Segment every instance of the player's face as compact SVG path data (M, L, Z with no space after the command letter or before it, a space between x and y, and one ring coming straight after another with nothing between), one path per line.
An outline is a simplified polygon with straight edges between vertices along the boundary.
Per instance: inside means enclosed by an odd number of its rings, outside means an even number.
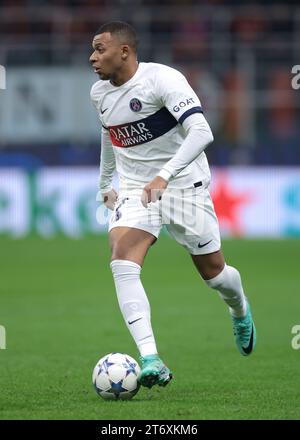
M92 44L94 51L90 57L90 61L95 71L99 76L103 80L113 80L114 78L122 67L122 56L124 53L124 47L117 38L112 36L109 32L104 32L106 33L99 34L94 37Z

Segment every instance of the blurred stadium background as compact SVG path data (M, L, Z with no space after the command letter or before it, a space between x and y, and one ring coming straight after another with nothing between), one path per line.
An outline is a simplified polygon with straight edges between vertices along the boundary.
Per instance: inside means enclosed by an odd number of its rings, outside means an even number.
M300 418L299 389L299 352L291 349L291 327L299 323L299 291L300 181L300 80L294 79L300 70L300 5L291 1L240 2L232 0L175 1L161 0L26 0L1 0L0 5L0 63L6 70L6 89L2 70L0 97L0 223L1 303L0 322L7 330L7 350L0 350L0 356L7 361L0 363L0 418L148 418ZM96 198L100 149L100 127L89 97L90 86L98 79L89 66L92 36L99 25L110 20L127 20L137 29L140 39L139 60L169 64L184 72L199 95L216 139L207 150L213 176L211 189L223 236L225 252L231 262L240 269L252 299L259 332L258 356L246 364L235 355L229 322L217 296L202 295L197 308L198 289L206 289L192 270L186 253L166 237L152 250L144 270L144 280L149 291L161 349L176 371L177 379L166 394L138 394L140 406L95 408L95 395L90 394L90 373L97 359L107 352L124 350L135 356L135 349L119 314L108 264L109 254L106 236L99 236L106 228L107 212L100 207L101 225L96 220ZM191 339L189 346L179 328L182 310L189 318L184 326ZM183 302L182 291L189 292L191 302ZM185 360L189 364L193 381L187 376ZM242 372L237 387L234 371ZM217 352L224 362L216 361Z

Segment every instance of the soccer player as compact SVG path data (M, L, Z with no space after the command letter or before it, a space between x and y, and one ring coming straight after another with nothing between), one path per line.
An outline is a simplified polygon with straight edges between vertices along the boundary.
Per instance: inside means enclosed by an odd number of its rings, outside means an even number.
M242 355L248 355L253 351L256 340L256 332L249 305L244 293L238 270L226 264L221 249L219 226L209 192L210 173L204 149L213 141L212 132L204 116L199 99L183 75L177 70L162 64L137 62L137 37L134 29L127 23L114 21L104 24L96 33L92 41L93 51L89 61L100 78L91 88L91 99L97 110L102 126L99 190L107 207L113 210L109 226L109 237L112 255L110 264L114 279L119 305L127 326L140 352L142 369L139 380L142 385L150 388L156 384L164 387L172 377L172 373L159 357L150 319L150 308L146 293L140 279L141 268L148 250L158 237L161 227L165 224L172 237L188 251L197 269L207 285L216 290L228 306L232 319L235 338L238 349ZM116 168L119 179L119 195L112 186L112 179Z

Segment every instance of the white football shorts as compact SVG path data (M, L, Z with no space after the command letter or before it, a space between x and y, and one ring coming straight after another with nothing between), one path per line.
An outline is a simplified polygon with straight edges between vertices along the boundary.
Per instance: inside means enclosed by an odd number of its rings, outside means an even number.
M212 200L208 189L201 187L186 189L166 189L163 194L160 200L148 204L147 209L142 205L141 200L142 190L132 190L124 192L120 192L109 222L109 231L116 227L128 227L140 229L148 232L157 238L163 225L165 225L170 235L192 255L208 254L219 250L221 246L219 227Z

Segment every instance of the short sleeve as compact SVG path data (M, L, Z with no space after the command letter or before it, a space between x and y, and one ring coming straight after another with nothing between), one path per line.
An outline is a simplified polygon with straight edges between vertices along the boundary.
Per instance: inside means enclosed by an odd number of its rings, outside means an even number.
M166 107L171 114L175 117L178 122L182 124L185 119L192 114L197 113L203 113L200 101L198 97L184 76L180 72L172 68L170 68L166 67L157 72L156 79L156 90L157 98L159 98L162 105Z

